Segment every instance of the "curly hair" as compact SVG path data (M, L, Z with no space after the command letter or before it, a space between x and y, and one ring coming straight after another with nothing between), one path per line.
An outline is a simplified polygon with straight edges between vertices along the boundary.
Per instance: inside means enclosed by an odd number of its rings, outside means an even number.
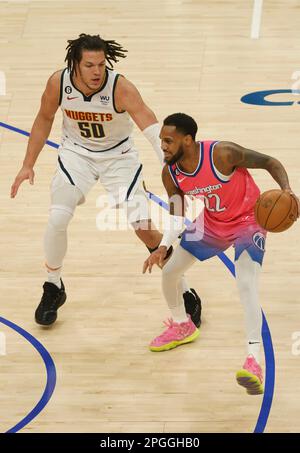
M194 119L190 116L186 114L182 113L176 113L170 115L164 119L163 124L164 125L175 126L177 131L184 135L191 135L194 141L195 139L198 128L197 124Z
M111 68L113 67L113 63L117 63L119 60L119 58L125 58L127 50L123 48L120 44L113 40L105 40L98 35L90 35L82 33L77 39L72 40L68 40L68 44L66 48L67 52L65 60L67 64L68 69L72 76L76 70L76 64L79 64L82 58L82 50L99 51L104 51L105 57L107 61Z

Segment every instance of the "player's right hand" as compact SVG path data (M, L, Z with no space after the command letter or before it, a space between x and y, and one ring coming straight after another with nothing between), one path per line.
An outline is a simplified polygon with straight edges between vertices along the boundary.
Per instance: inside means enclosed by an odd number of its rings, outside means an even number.
M23 166L17 175L13 184L11 187L11 195L10 193L11 198L14 198L17 194L19 187L22 183L23 181L28 179L31 185L35 184L34 183L34 172L32 167L27 167Z
M167 247L163 246L160 246L148 257L144 263L143 268L143 275L147 270L148 268L149 273L151 273L153 265L156 264L160 267L162 268L164 263L164 260L167 254Z

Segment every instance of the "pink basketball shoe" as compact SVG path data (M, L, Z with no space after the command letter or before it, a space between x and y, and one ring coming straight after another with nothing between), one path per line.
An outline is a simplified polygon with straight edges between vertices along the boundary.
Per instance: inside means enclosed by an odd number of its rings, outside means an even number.
M236 377L238 384L246 388L248 394L252 395L263 394L264 390L263 389L263 375L261 366L257 363L253 355L248 355L242 369L236 373Z
M194 341L199 335L199 331L189 316L188 322L177 323L170 319L167 321L163 321L167 328L162 334L158 336L150 343L149 347L151 351L159 352L172 349L180 345Z

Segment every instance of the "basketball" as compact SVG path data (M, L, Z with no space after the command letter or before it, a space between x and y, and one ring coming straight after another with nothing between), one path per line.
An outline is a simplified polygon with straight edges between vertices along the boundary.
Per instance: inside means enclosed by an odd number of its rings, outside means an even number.
M266 230L270 232L281 232L286 230L291 227L293 223L297 220L298 209L296 200L290 193L276 189L263 192L256 202L255 207L255 215L257 223Z

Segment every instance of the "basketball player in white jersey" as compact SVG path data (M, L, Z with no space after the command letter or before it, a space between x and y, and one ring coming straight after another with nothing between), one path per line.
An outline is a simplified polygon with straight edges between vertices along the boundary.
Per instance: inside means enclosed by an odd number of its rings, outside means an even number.
M137 235L150 251L154 251L161 242L162 234L156 230L149 217L147 198L142 186L142 167L131 135L133 126L132 119L152 145L162 164L163 158L160 146L159 132L160 128L154 113L143 101L137 89L132 83L112 69L112 64L125 56L127 51L114 41L107 41L96 35L81 34L78 39L68 41L66 60L67 68L54 73L49 79L41 101L41 106L32 128L23 165L11 187L11 198L15 197L21 183L28 179L32 185L34 181L34 165L50 133L56 112L60 105L63 115L62 139L59 150L57 171L52 181L50 214L44 240L47 274L47 280L43 285L44 292L40 303L35 313L36 322L42 325L51 325L57 318L57 310L66 300L65 288L61 278L62 265L67 249L67 228L77 205L84 203L87 194L98 180L102 183L112 201L112 205L119 206L125 204L129 222L134 228ZM191 315L196 325L200 326L201 302L194 290L190 290L182 276L183 297L187 310Z

